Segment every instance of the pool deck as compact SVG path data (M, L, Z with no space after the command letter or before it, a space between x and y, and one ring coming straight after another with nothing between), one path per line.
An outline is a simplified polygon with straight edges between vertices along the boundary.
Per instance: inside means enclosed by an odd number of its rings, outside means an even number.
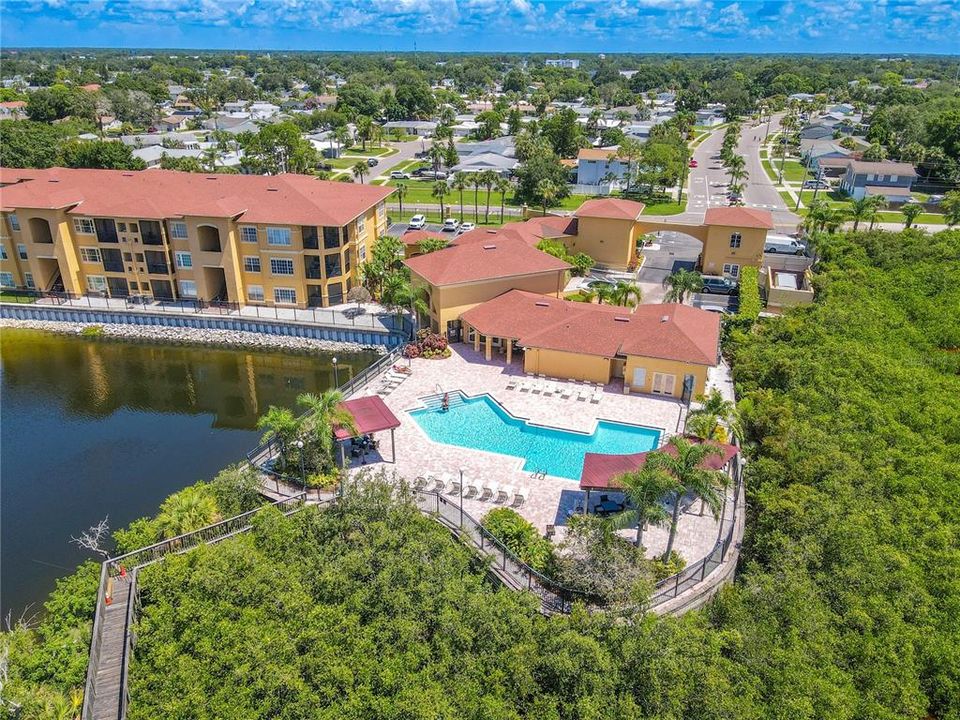
M539 424L583 432L592 432L599 418L661 429L663 442L682 427L686 409L680 401L648 396L624 395L620 381L607 385L599 403L571 398L567 399L505 388L511 376L523 376L522 366L516 361L508 367L500 357L489 361L466 344L455 344L451 358L440 360L413 359L409 362L413 373L390 394L381 397L402 423L395 433L397 460L390 463L390 439L387 433L380 433L381 449L387 461L369 457L366 466L356 465L350 472L382 468L411 481L418 476L450 474L456 477L462 468L466 481L475 480L529 488L528 499L517 510L542 532L548 524L556 526L558 539L562 537L567 517L577 504L586 499L576 480L548 476L536 479L522 469L525 460L516 457L436 443L429 438L407 411L423 406L420 399L444 391L461 391L468 395L489 394L511 414ZM699 503L695 503L692 511L681 516L676 548L685 559L692 561L711 551L717 538L719 524L708 514L699 516ZM643 540L649 556L663 553L669 531L665 528L647 528ZM463 509L478 520L491 509L510 505L467 497ZM374 383L361 394L375 394L379 383ZM591 503L599 501L599 493L591 493ZM632 538L635 531L623 531Z

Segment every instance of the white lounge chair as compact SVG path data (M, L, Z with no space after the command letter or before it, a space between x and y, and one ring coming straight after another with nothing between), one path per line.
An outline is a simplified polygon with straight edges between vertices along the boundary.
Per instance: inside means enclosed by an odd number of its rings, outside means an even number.
M511 376L507 383L506 388L507 390L511 390L516 389L519 383L517 376Z
M500 496L504 497L503 498L503 502L510 500L514 495L514 487L511 485L507 485L500 489L498 495L492 499L496 502L500 502Z
M480 482L476 480L472 480L468 479L465 483L464 488L464 494L468 496L474 496L479 497L482 492L482 487Z
M541 380L541 389L543 397L551 396L555 390L554 386L552 382L546 381Z
M522 486L514 493L513 505L516 507L521 507L526 501L529 495L529 488Z
M560 397L564 399L568 399L572 396L573 389L570 383L564 383L561 388Z
M492 482L483 484L481 495L479 499L492 499L496 498L499 492L499 483L495 482Z
M602 397L603 390L603 386L598 384L596 388L592 394L590 400L591 403L599 403Z
M434 488L434 492L441 494L447 491L452 484L453 479L450 473L444 472L437 480Z
M588 401L590 394L589 385L585 385L577 388L577 400L584 401Z
M457 494L460 490L461 478L456 475L448 475L448 479L446 484L447 488L447 492L451 494Z
M531 381L531 393L535 394L542 393L543 389L543 385L539 377L537 377Z

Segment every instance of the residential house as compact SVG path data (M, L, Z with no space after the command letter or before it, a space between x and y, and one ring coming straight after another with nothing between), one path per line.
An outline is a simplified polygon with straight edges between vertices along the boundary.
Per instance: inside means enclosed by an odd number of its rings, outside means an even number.
M394 131L397 130L406 135L410 135L420 137L431 137L439 124L435 121L409 120L402 120L400 121L391 121L383 124L383 127L388 136Z
M0 119L8 119L17 120L27 118L26 109L27 103L24 101L6 101L0 103Z
M579 59L569 58L560 58L556 59L545 59L544 64L549 67L555 67L567 69L578 69L581 61Z
M854 199L860 199L866 196L882 196L889 202L902 203L911 197L911 187L917 176L914 166L908 163L888 162L872 162L849 160L846 171L840 181L839 188Z
M608 190L623 185L626 181L630 170L629 163L617 155L618 147L607 148L582 148L578 151L577 160L577 184L583 186L596 186L599 192L600 186L605 186Z
M280 107L272 103L266 102L255 102L250 104L249 108L250 118L254 120L265 120L278 115L280 111Z
M169 115L162 118L156 123L154 127L161 132L171 132L185 129L188 123L191 118L184 115Z
M384 202L393 188L321 181L309 176L288 174L276 176L186 173L161 170L131 171L81 169L17 170L3 167L0 171L0 203L3 255L0 261L0 283L6 286L56 288L79 294L94 292L120 297L133 294L296 307L337 305L359 280L358 269L386 229L387 217Z
M456 147L460 162L452 168L453 171L476 172L484 170L494 170L505 175L509 174L520 164L515 155L515 145L513 136L502 136L494 139L472 143L458 143Z
M337 100L337 95L317 95L306 100L304 104L306 109L311 110L323 110L332 109L336 106Z
M723 113L726 107L718 106L707 106L696 111L695 116L695 123L697 126L710 127L724 123Z
M835 131L832 125L820 123L814 123L806 126L800 130L799 135L800 140L816 140L833 139L835 135Z

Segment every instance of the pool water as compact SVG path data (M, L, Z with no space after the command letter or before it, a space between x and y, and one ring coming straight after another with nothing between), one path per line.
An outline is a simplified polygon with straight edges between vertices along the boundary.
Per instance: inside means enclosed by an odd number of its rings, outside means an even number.
M545 471L547 475L579 480L585 453L628 454L656 449L661 433L657 429L601 420L592 434L588 434L532 424L512 416L488 395L468 398L458 393L449 393L450 406L446 413L441 409L439 397L426 401L427 407L411 411L411 416L434 442L520 457L525 460L523 470L531 472Z

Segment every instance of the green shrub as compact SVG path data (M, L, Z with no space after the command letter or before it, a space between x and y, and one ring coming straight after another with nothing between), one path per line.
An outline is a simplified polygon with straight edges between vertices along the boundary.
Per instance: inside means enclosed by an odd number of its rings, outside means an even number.
M90 325L85 327L81 330L80 335L87 337L95 337L102 336L104 332L104 328L100 325Z
M741 269L739 295L740 302L738 316L751 322L756 320L762 308L759 290L759 272L758 268L748 266Z
M541 572L547 570L552 563L553 547L549 540L541 537L535 527L518 513L511 508L496 508L487 513L482 522L483 527L509 548L521 560Z
M681 572L686 566L686 560L674 550L667 559L659 557L653 561L653 568L655 580L658 582Z

